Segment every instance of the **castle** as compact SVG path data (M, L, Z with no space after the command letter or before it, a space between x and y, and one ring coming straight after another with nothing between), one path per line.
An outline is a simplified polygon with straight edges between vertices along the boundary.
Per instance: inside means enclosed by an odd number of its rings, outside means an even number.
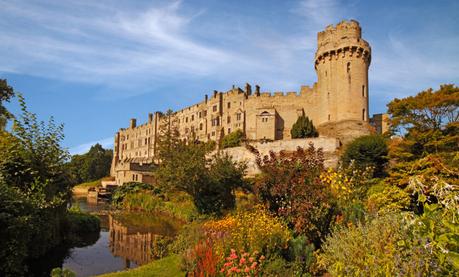
M371 47L361 36L361 28L356 20L339 22L335 27L331 25L317 35L318 44L314 65L318 78L312 87L302 86L299 92L276 92L272 94L260 91L260 87L246 84L244 89L234 87L226 92L214 91L211 96L205 95L203 101L175 112L172 116L178 127L182 140L218 141L224 136L236 130L242 130L248 140L255 141L263 140L272 141L291 139L290 131L299 116L306 115L313 121L321 136L335 137L343 141L368 133L369 109L368 71L371 60ZM159 126L162 114L158 112L148 115L148 122L138 126L135 119L131 119L129 127L120 129L115 135L114 155L111 172L118 184L130 181L153 182L150 169L155 159Z

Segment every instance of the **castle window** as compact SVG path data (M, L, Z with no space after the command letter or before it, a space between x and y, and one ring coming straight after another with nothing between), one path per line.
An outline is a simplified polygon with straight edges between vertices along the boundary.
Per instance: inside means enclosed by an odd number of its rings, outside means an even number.
M207 111L205 111L207 110L203 111L203 116L206 117L207 115Z
M327 76L327 71L325 71L325 76Z
M214 105L213 108L213 112L216 112L217 110L217 105Z
M204 124L200 123L200 128L198 129L203 130L203 125Z
M232 133L231 132L231 128L228 128L228 134Z
M365 121L366 117L366 111L364 108L362 111L362 120Z
M149 139L145 138L145 145L147 145L148 140Z
M231 107L231 102L228 102L227 104L227 108L230 109Z
M351 63L349 61L347 64L347 72L349 75L350 71L350 67Z
M191 121L194 121L194 115L191 116Z
M211 134L211 136L215 136L215 133L214 130Z
M231 121L231 117L229 115L227 118L227 123L229 124Z
M330 113L329 115L328 113L328 121L330 121L331 117Z
M185 122L188 123L188 118L187 116Z
M365 85L362 85L362 97L365 97Z
M198 113L199 118L203 117L201 116L201 112Z
M241 113L237 113L237 120L241 120Z

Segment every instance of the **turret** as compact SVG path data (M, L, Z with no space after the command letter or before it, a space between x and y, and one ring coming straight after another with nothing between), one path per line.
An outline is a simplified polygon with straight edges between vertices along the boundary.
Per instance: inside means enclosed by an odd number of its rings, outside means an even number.
M368 121L368 71L371 60L371 49L368 43L361 38L361 30L358 21L352 20L350 21L343 21L335 26L330 25L323 31L318 34L318 48L315 55L315 67L318 77L317 89L320 96L320 106L325 108L318 121L319 124L332 121L351 120L357 120Z

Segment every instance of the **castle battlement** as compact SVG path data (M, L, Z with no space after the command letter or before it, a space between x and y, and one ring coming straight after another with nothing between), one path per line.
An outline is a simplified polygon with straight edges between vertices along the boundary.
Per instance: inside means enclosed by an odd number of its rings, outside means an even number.
M368 123L368 70L371 58L371 47L361 36L361 28L357 21L352 20L339 22L336 26L331 25L317 35L317 48L314 65L317 75L317 82L310 86L301 86L299 92L261 92L260 86L246 83L243 89L235 86L224 92L215 90L205 95L203 101L174 112L171 119L176 125L181 139L185 141L220 141L224 136L240 129L249 141L270 140L275 141L291 139L291 129L299 116L307 115L322 134L344 133L341 129L334 127L339 125L348 130L351 123L363 126ZM162 114L158 112L149 115L147 122L138 126L136 119L131 119L129 128L122 128L115 136L114 157L112 165L112 173L120 184L126 181L146 181L150 175L141 173L142 164L154 161L157 153L157 143L160 126L163 121ZM354 133L358 133L365 128L357 128ZM140 166L125 166L136 162ZM321 131L321 128L327 128L333 131Z

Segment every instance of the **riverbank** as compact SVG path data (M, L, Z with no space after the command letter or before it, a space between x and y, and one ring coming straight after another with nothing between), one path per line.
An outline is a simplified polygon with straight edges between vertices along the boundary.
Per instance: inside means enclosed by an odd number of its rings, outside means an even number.
M181 259L180 255L175 254L166 257L149 263L145 265L141 266L137 268L124 271L105 274L96 276L99 277L148 277L153 276L162 277L185 276L185 272L180 270L181 266Z

